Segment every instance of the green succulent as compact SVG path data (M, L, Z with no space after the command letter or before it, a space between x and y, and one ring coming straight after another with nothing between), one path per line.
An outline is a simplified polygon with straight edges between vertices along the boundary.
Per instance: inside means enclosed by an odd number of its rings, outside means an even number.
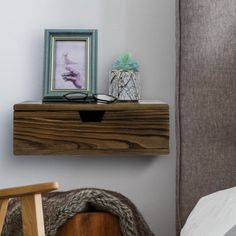
M112 69L114 70L118 70L129 71L129 70L138 71L139 67L138 63L134 60L131 54L132 53L124 53L118 57L112 65Z

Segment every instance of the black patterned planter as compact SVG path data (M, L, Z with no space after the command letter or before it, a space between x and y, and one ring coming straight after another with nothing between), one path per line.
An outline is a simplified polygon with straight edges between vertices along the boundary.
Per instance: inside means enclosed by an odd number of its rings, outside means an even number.
M138 72L131 70L127 71L117 70L112 70L109 75L110 79L109 83L109 94L115 96L118 100L123 101L138 101L140 98L140 85L139 72Z

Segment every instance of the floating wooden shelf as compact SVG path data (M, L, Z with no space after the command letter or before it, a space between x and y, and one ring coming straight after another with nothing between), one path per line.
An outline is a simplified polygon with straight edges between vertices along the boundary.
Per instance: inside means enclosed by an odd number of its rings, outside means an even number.
M52 103L30 102L19 103L14 105L14 155L52 155L64 154L68 155L91 154L116 154L120 153L133 154L168 154L169 150L169 108L168 104L158 101L150 103L148 101L140 103L89 104L73 103Z

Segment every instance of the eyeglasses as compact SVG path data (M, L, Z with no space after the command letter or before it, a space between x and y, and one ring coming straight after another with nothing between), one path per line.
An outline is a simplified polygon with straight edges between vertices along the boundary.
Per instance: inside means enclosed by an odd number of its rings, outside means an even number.
M111 95L101 94L97 94L81 92L71 92L64 95L63 96L67 101L72 102L90 103L100 102L101 103L112 103L116 101L117 99L117 98Z

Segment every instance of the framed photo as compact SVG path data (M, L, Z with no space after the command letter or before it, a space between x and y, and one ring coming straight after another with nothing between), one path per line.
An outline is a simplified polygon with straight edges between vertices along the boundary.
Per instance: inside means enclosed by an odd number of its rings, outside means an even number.
M43 101L63 101L64 95L70 92L85 92L96 93L97 54L97 30L70 30L66 29L62 30L54 29L45 30L44 75L43 97Z

